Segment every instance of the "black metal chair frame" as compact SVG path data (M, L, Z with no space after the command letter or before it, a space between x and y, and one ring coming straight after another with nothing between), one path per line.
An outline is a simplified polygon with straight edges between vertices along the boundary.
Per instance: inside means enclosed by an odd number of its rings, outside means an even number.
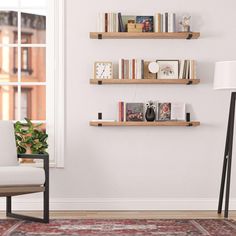
M11 196L6 196L6 213L7 217L18 218L16 219L32 221L43 223L49 223L49 155L47 154L18 154L18 158L27 159L42 159L43 161L43 166L45 173L45 177L44 190L43 195L44 193L43 200L44 201L43 208L43 218L39 218L28 216L23 215L19 214L16 214L12 212L12 196L21 195L22 193L16 194L18 193L15 193ZM29 193L24 193L27 194Z

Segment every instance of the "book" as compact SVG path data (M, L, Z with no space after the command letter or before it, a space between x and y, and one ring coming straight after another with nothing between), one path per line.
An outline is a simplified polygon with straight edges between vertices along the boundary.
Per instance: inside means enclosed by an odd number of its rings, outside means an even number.
M143 24L142 32L154 32L154 17L152 16L136 16L136 23L141 24Z
M123 22L121 13L118 13L118 27L119 31L117 32L125 32L125 28Z
M162 15L160 13L156 13L155 16L154 24L155 26L155 32L162 32L161 26L162 24Z
M144 104L142 103L126 103L126 121L137 121L135 122L140 121L144 121Z
M168 13L168 32L176 32L176 17L175 13Z
M164 32L168 32L168 15L167 11L164 15L165 21Z
M158 120L163 121L167 121L171 119L171 103L159 103L158 106Z
M172 103L171 106L171 120L184 121L185 121L186 117L186 107L185 103Z
M184 70L185 60L180 60L180 68L179 75L179 79L184 79Z

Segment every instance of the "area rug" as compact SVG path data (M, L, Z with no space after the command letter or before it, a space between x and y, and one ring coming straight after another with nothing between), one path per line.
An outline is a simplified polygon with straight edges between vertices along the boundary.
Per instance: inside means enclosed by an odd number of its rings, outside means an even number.
M171 236L236 236L236 222L229 220L217 220L213 219L207 220L202 219L196 220L176 220L170 219L172 220L51 220L49 224L44 224L21 221L13 220L0 220L0 235L3 236L56 236L92 236L96 235L103 236L133 236L137 235L144 236L154 235Z

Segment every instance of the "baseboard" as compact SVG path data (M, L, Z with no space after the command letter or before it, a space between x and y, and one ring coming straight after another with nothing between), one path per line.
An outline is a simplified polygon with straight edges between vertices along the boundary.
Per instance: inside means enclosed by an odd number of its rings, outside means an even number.
M84 198L51 198L50 201L50 210L57 211L64 211L87 210L131 210L129 211L136 210L217 210L218 199L201 198L197 199L132 199L106 198L102 199ZM19 198L13 199L13 209L18 210L24 210L28 211L41 210L42 208L42 200L38 198L29 198L25 199L23 197ZM230 199L230 210L236 210L236 199ZM0 210L5 210L5 199L2 198L0 201Z

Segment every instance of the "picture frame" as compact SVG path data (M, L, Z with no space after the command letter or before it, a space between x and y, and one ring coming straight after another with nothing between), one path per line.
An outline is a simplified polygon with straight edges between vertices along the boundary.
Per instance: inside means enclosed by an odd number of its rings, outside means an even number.
M178 79L179 77L179 60L157 60L158 65L159 63L160 68L158 73L157 74L157 79Z

